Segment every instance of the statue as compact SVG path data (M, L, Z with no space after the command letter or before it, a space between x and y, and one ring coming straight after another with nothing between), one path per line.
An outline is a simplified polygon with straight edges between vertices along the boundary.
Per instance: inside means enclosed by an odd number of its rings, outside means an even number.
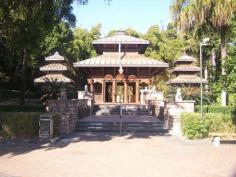
M152 92L154 93L156 89L156 86L152 86Z
M178 88L176 93L175 100L176 102L181 101L182 101L182 99L181 88Z
M63 88L61 89L60 90L60 95L59 99L62 100L67 100L67 97L66 90L67 89Z
M88 87L86 83L84 90L86 92L88 92Z

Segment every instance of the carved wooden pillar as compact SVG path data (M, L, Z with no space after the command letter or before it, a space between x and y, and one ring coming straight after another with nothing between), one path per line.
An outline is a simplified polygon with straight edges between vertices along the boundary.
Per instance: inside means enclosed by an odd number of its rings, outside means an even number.
M140 93L139 88L139 80L136 80L135 85L136 83L135 97L135 102L138 103L139 103L139 91Z
M127 103L128 101L128 85L126 81L124 83L124 103Z
M116 82L114 79L112 82L112 103L115 103L116 99Z
M105 91L104 86L105 84L104 83L106 82L102 81L102 95L101 102L104 103L105 101L104 97L105 99L104 95L105 97L105 94L104 89Z
M93 83L90 83L90 92L93 93L94 92L94 88Z

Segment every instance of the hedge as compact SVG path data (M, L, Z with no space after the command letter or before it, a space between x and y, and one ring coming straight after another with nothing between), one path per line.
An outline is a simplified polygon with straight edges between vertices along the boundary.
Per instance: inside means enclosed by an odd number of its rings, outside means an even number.
M235 114L236 112L236 107L232 106L227 106L223 107L225 106L209 105L204 105L203 108L203 112L206 113L218 113L231 114ZM195 108L195 112L200 112L201 110L201 109L200 105L196 105Z
M0 114L0 136L11 138L20 137L34 137L38 136L39 126L39 117L40 113L32 112L24 113L26 112L9 113L11 112L5 112Z
M41 105L0 105L0 112L44 112L45 110L45 106Z
M1 112L0 115L0 136L8 138L12 138L21 137L27 138L38 137L39 129L39 118L41 113L39 112ZM53 115L54 123L54 135L58 135L59 120L59 116L56 114Z
M3 99L1 100L10 99L20 98L21 96L21 91L19 90L12 90L0 89L0 100ZM26 92L25 95L26 93L26 98L37 98L39 97L36 93L32 92Z
M182 113L181 116L181 126L184 136L185 136L190 139L195 139L208 137L210 133L215 133L213 132L220 133L231 133L236 132L236 121L235 117L230 114L218 113L208 113L204 114L204 118L202 119L200 118L200 114L198 113Z

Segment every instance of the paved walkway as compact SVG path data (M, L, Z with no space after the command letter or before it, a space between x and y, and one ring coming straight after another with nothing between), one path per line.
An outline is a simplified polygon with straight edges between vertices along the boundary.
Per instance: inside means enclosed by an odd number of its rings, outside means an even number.
M170 136L157 136L154 134L131 134L120 136L113 134L96 133L92 134L84 134L74 133L69 137L53 143L43 144L32 141L32 142L17 143L7 142L0 144L0 176L35 177L236 177L236 145L223 145L217 148L212 146L209 140L199 141L188 141L178 138Z

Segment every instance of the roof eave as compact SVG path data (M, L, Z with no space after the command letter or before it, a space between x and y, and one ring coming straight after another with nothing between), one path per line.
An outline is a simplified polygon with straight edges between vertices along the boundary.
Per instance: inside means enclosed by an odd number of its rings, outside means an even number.
M123 64L122 67L150 67L155 68L153 67L164 68L168 68L169 66L169 64L152 64L148 66L147 65L139 64ZM74 63L73 66L79 68L80 66L80 68L84 67L88 68L86 67L120 67L120 64L108 64L110 65L105 64L101 65L97 64L98 65L94 64L80 64Z
M42 72L47 71L67 71L67 69L41 69L40 67L40 71L44 71Z
M118 44L121 42L117 41L93 41L92 43L93 45L100 44ZM147 41L146 41L140 42L142 41L131 41L133 42L129 41L131 42L127 41L122 41L121 44L141 44L148 45L151 43Z

